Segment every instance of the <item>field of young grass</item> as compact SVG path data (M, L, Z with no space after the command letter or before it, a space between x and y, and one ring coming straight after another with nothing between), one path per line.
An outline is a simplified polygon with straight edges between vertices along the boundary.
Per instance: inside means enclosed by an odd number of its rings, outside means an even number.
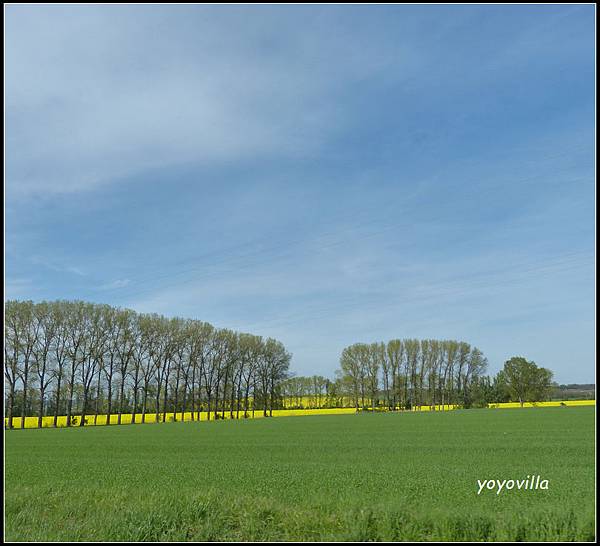
M585 540L594 540L594 407L517 409L511 411L475 410L429 413L331 415L253 420L7 431L5 435L5 536L6 540L131 540ZM478 491L477 479L524 479L531 474L549 480L548 490Z

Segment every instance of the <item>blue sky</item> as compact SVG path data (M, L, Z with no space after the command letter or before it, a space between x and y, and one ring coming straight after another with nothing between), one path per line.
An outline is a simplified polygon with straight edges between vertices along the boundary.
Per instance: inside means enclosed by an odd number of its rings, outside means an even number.
M202 319L217 325L281 339L292 353L296 373L332 375L344 345L408 337L464 340L482 349L494 373L512 355L523 355L553 370L558 382L592 382L595 376L595 145L595 13L593 5L501 6L10 6L6 7L5 284L7 298L91 300L151 312Z

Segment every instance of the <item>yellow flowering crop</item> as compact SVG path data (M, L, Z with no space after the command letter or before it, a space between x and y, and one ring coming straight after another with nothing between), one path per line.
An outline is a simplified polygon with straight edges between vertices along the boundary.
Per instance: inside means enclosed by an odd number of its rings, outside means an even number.
M355 407L343 408L297 409L279 409L272 412L273 417L301 416L312 415L329 415L352 414L356 412ZM576 406L595 406L595 400L574 400L572 401L556 401L529 403L525 403L523 407L553 407ZM192 421L192 412L186 412L182 415L179 411L175 418L172 412L164 414L160 412L158 422L186 421ZM13 428L38 428L38 417L25 417L25 427L22 427L22 417L13 417ZM457 409L461 406L453 405L436 405L435 407L429 406L414 407L411 412L445 411ZM98 416L88 415L84 426L107 425L107 414L99 414ZM519 402L489 404L488 408L500 409L521 408ZM42 428L52 428L54 420L53 416L42 417ZM156 413L146 413L144 423L157 423ZM132 424L132 414L121 414L121 424ZM264 417L262 410L255 410L253 415L249 410L248 418L260 418ZM206 411L195 414L196 420L205 421L209 420ZM65 427L67 422L65 416L58 416L57 427ZM79 426L81 416L72 416L72 426ZM118 424L118 415L114 414L110 416L110 425ZM136 414L135 420L136 425L142 423L142 414ZM230 419L230 412L226 410L224 418ZM211 412L210 420L214 420L214 412ZM8 424L8 419L4 418L5 428ZM218 418L220 421L222 413L218 411ZM243 420L243 410L239 415ZM388 411L385 409L379 409L376 411ZM234 419L238 413L234 411Z
M531 408L532 407L554 407L577 406L595 406L595 400L574 400L570 401L558 401L536 402L527 402L523 404L523 407ZM508 408L520 408L521 404L517 402L510 402L508 403L502 403L488 404L488 408L510 409Z

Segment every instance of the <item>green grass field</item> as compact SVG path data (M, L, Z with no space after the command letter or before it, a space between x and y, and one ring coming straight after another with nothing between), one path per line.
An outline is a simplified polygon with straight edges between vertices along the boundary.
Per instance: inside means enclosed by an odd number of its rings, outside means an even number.
M5 539L10 540L379 540L593 540L595 535L594 506L594 407L509 410L471 410L440 413L294 417L258 420L13 431L5 432ZM485 491L478 495L477 479L523 479L533 474L549 480L549 490Z

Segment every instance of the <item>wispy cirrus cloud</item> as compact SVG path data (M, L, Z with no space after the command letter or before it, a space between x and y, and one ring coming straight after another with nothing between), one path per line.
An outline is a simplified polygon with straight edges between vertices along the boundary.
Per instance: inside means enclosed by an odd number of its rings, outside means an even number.
M271 9L232 10L217 7L105 6L40 6L34 9L9 6L7 36L7 169L10 194L62 193L85 190L118 181L149 169L191 162L209 164L314 154L327 139L343 130L343 117L336 105L336 96L346 88L374 75L382 76L394 60L378 42L348 40L348 36L321 32L333 19L322 20L302 9L294 23L286 18L273 20ZM310 39L293 27L303 21L318 30ZM177 33L164 30L176 23ZM403 61L409 67L410 56Z
M130 279L116 279L116 280L100 285L96 288L101 291L117 289L124 288L130 284Z

